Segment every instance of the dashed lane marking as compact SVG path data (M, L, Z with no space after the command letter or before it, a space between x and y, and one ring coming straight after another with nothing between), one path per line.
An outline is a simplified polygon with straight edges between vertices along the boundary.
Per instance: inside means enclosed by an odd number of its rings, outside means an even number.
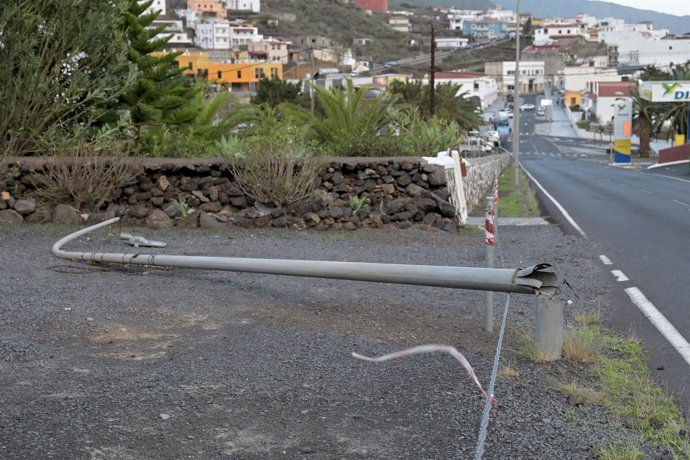
M629 281L629 278L620 270L612 270L611 273L616 277L616 281L620 282L624 282Z
M604 265L611 265L614 263L605 255L600 255L599 257L601 261Z
M683 202L678 200L672 199L673 202L682 206L686 207L690 207L690 204L686 203Z

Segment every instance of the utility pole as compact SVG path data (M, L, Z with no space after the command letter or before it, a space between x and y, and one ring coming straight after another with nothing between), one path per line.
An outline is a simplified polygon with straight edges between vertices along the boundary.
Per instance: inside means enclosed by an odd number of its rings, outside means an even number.
M430 117L433 117L435 112L435 52L436 48L435 37L434 22L432 17L431 30L430 60L430 77L429 82L430 86L429 93L430 113Z
M310 106L311 114L312 112L313 115L315 106L314 99L314 93L313 86L315 81L314 78L314 48L312 48L311 51L311 75L309 83Z
M519 12L520 0L516 0L516 48L515 71L514 98L514 106L513 110L514 114L513 133L513 151L514 173L514 180L516 188L519 184L519 158L520 136L520 112L519 108L520 100L520 88L519 84L520 74L520 14Z

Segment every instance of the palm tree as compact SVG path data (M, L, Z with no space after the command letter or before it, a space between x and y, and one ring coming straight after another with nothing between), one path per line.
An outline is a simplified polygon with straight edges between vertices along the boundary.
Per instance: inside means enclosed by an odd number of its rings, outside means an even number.
M479 128L483 123L483 118L474 111L478 108L476 101L469 96L469 91L459 92L460 86L453 84L443 84L436 87L436 115L449 120L456 122L460 131L464 133Z
M289 103L281 105L279 109L296 121L305 124L311 128L314 140L323 147L338 155L361 155L360 150L372 144L391 119L391 107L395 100L389 93L382 92L372 99L367 97L369 88L355 88L350 80L346 80L346 85L343 90L337 89L327 90L314 85L315 92L323 111L323 116L315 114L304 108Z
M460 93L460 85L450 84L442 84L435 87L435 115L444 119L455 122L461 132L466 132L477 128L483 124L482 117L474 112L477 108L477 102L470 97L467 91ZM410 82L404 83L394 82L392 86L392 92L399 95L403 104L407 107L417 108L425 119L432 118L429 109L429 85L423 85L419 82Z
M684 135L688 135L688 114L690 111L690 107L686 104L674 102L659 104L659 108L657 112L658 117L655 126L655 131L658 133L662 131L663 127L666 123L670 124L673 132ZM690 80L690 72L689 63L682 65L677 65L673 70L672 80Z
M652 130L652 123L659 105L645 99L640 96L639 89L632 90L630 95L632 99L633 109L633 123L637 130L640 140L639 158L649 158L650 154L650 145Z

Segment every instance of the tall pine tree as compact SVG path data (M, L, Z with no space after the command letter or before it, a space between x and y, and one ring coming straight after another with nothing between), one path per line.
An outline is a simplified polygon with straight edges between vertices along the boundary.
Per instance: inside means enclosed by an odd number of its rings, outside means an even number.
M147 126L180 126L193 122L203 108L203 89L192 85L182 74L184 70L175 67L176 58L182 53L163 53L163 48L171 37L163 35L166 25L150 27L160 12L146 12L154 0L148 0L141 2L137 0L128 0L128 6L119 19L119 27L127 35L129 60L138 67L139 75L137 81L121 99L120 109L128 109L132 120L139 130Z

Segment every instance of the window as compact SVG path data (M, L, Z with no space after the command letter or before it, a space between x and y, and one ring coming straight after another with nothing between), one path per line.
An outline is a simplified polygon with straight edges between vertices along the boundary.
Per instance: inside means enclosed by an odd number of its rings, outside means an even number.
M473 88L475 89L473 90L478 90L479 88L479 84L478 82L474 82Z
M258 79L259 79L264 76L264 72L262 68L256 68L255 71L255 78Z
M278 78L278 69L274 67L272 68L271 69L271 73L272 77Z
M193 70L193 63L191 62L189 62L187 68L188 66L188 70Z
M217 77L218 79L222 79L222 71L217 71Z
M515 75L515 70L508 70L507 73L507 75Z
M237 78L240 79L242 78L242 73L239 69L237 72Z

